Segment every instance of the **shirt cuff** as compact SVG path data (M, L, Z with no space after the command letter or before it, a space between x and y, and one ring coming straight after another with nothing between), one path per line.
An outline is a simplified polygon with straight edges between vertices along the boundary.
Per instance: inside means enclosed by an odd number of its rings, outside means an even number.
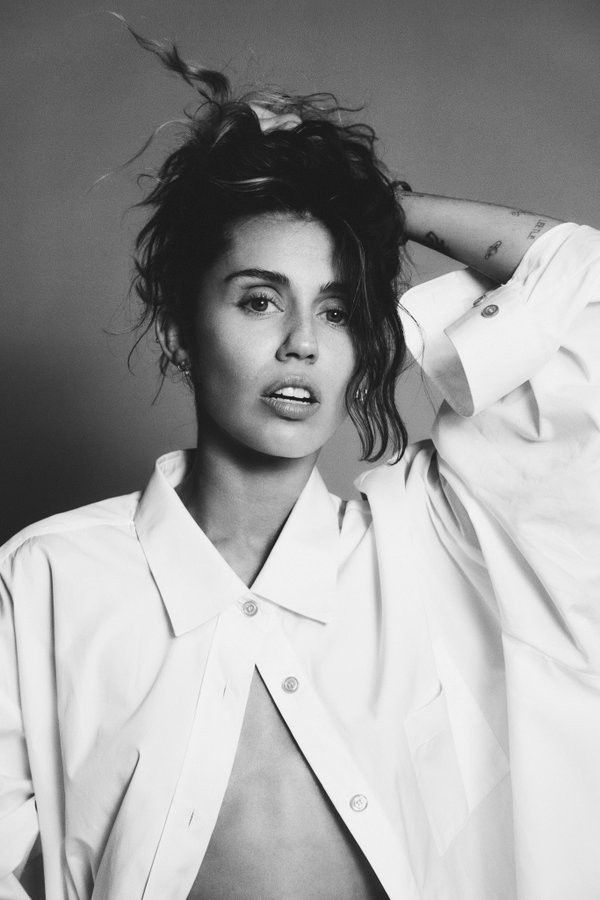
M464 416L474 415L522 384L544 365L561 344L555 316L544 317L544 303L531 302L545 289L545 273L558 251L581 226L571 223L564 223L556 226L539 238L527 251L512 277L505 285L499 285L474 270L466 269L447 274L409 290L402 298L401 316L408 348L427 376L457 413Z

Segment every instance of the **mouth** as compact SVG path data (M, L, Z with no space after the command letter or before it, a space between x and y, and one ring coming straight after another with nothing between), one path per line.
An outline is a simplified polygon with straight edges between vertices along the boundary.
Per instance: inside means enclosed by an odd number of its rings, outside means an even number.
M301 377L291 376L274 383L262 396L262 400L281 417L291 419L304 419L314 414L319 406L320 402L316 389L307 380Z

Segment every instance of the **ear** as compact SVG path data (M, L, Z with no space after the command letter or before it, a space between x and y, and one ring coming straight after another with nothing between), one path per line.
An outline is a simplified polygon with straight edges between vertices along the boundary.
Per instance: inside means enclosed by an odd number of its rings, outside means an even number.
M188 361L188 354L183 345L180 329L171 316L166 312L162 312L157 315L155 322L156 337L164 354L174 366L179 366Z

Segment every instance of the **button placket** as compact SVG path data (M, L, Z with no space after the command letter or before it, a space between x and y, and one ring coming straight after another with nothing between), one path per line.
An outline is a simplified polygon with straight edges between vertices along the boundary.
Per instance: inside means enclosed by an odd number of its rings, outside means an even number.
M164 827L156 851L145 894L149 900L161 900L174 894L174 872L191 887L198 870L198 855L203 856L224 797L244 715L246 699L245 685L250 685L254 666L255 647L263 641L265 625L261 615L248 624L242 616L243 594L218 617L203 677L193 720L184 755L178 766L179 771ZM202 771L206 781L198 778L198 771ZM215 746L221 749L215 754Z
M268 640L263 642L257 656L256 666L301 752L309 762L312 770L343 821L374 869L389 897L420 896L407 852L378 798L375 784L370 785L352 753L318 691L314 687L310 673L298 657L296 648L281 625L281 616L275 615ZM282 689L283 681L290 676L298 678L299 690L289 697ZM265 604L264 612L270 608Z

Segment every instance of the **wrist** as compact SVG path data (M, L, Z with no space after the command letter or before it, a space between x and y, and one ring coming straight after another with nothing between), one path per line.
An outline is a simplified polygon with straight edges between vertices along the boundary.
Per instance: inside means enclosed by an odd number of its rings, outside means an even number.
M425 222L428 217L428 201L432 195L422 193L413 191L406 182L399 182L397 194L400 205L404 214L405 224L405 241L411 240L421 242L425 232L424 226Z

